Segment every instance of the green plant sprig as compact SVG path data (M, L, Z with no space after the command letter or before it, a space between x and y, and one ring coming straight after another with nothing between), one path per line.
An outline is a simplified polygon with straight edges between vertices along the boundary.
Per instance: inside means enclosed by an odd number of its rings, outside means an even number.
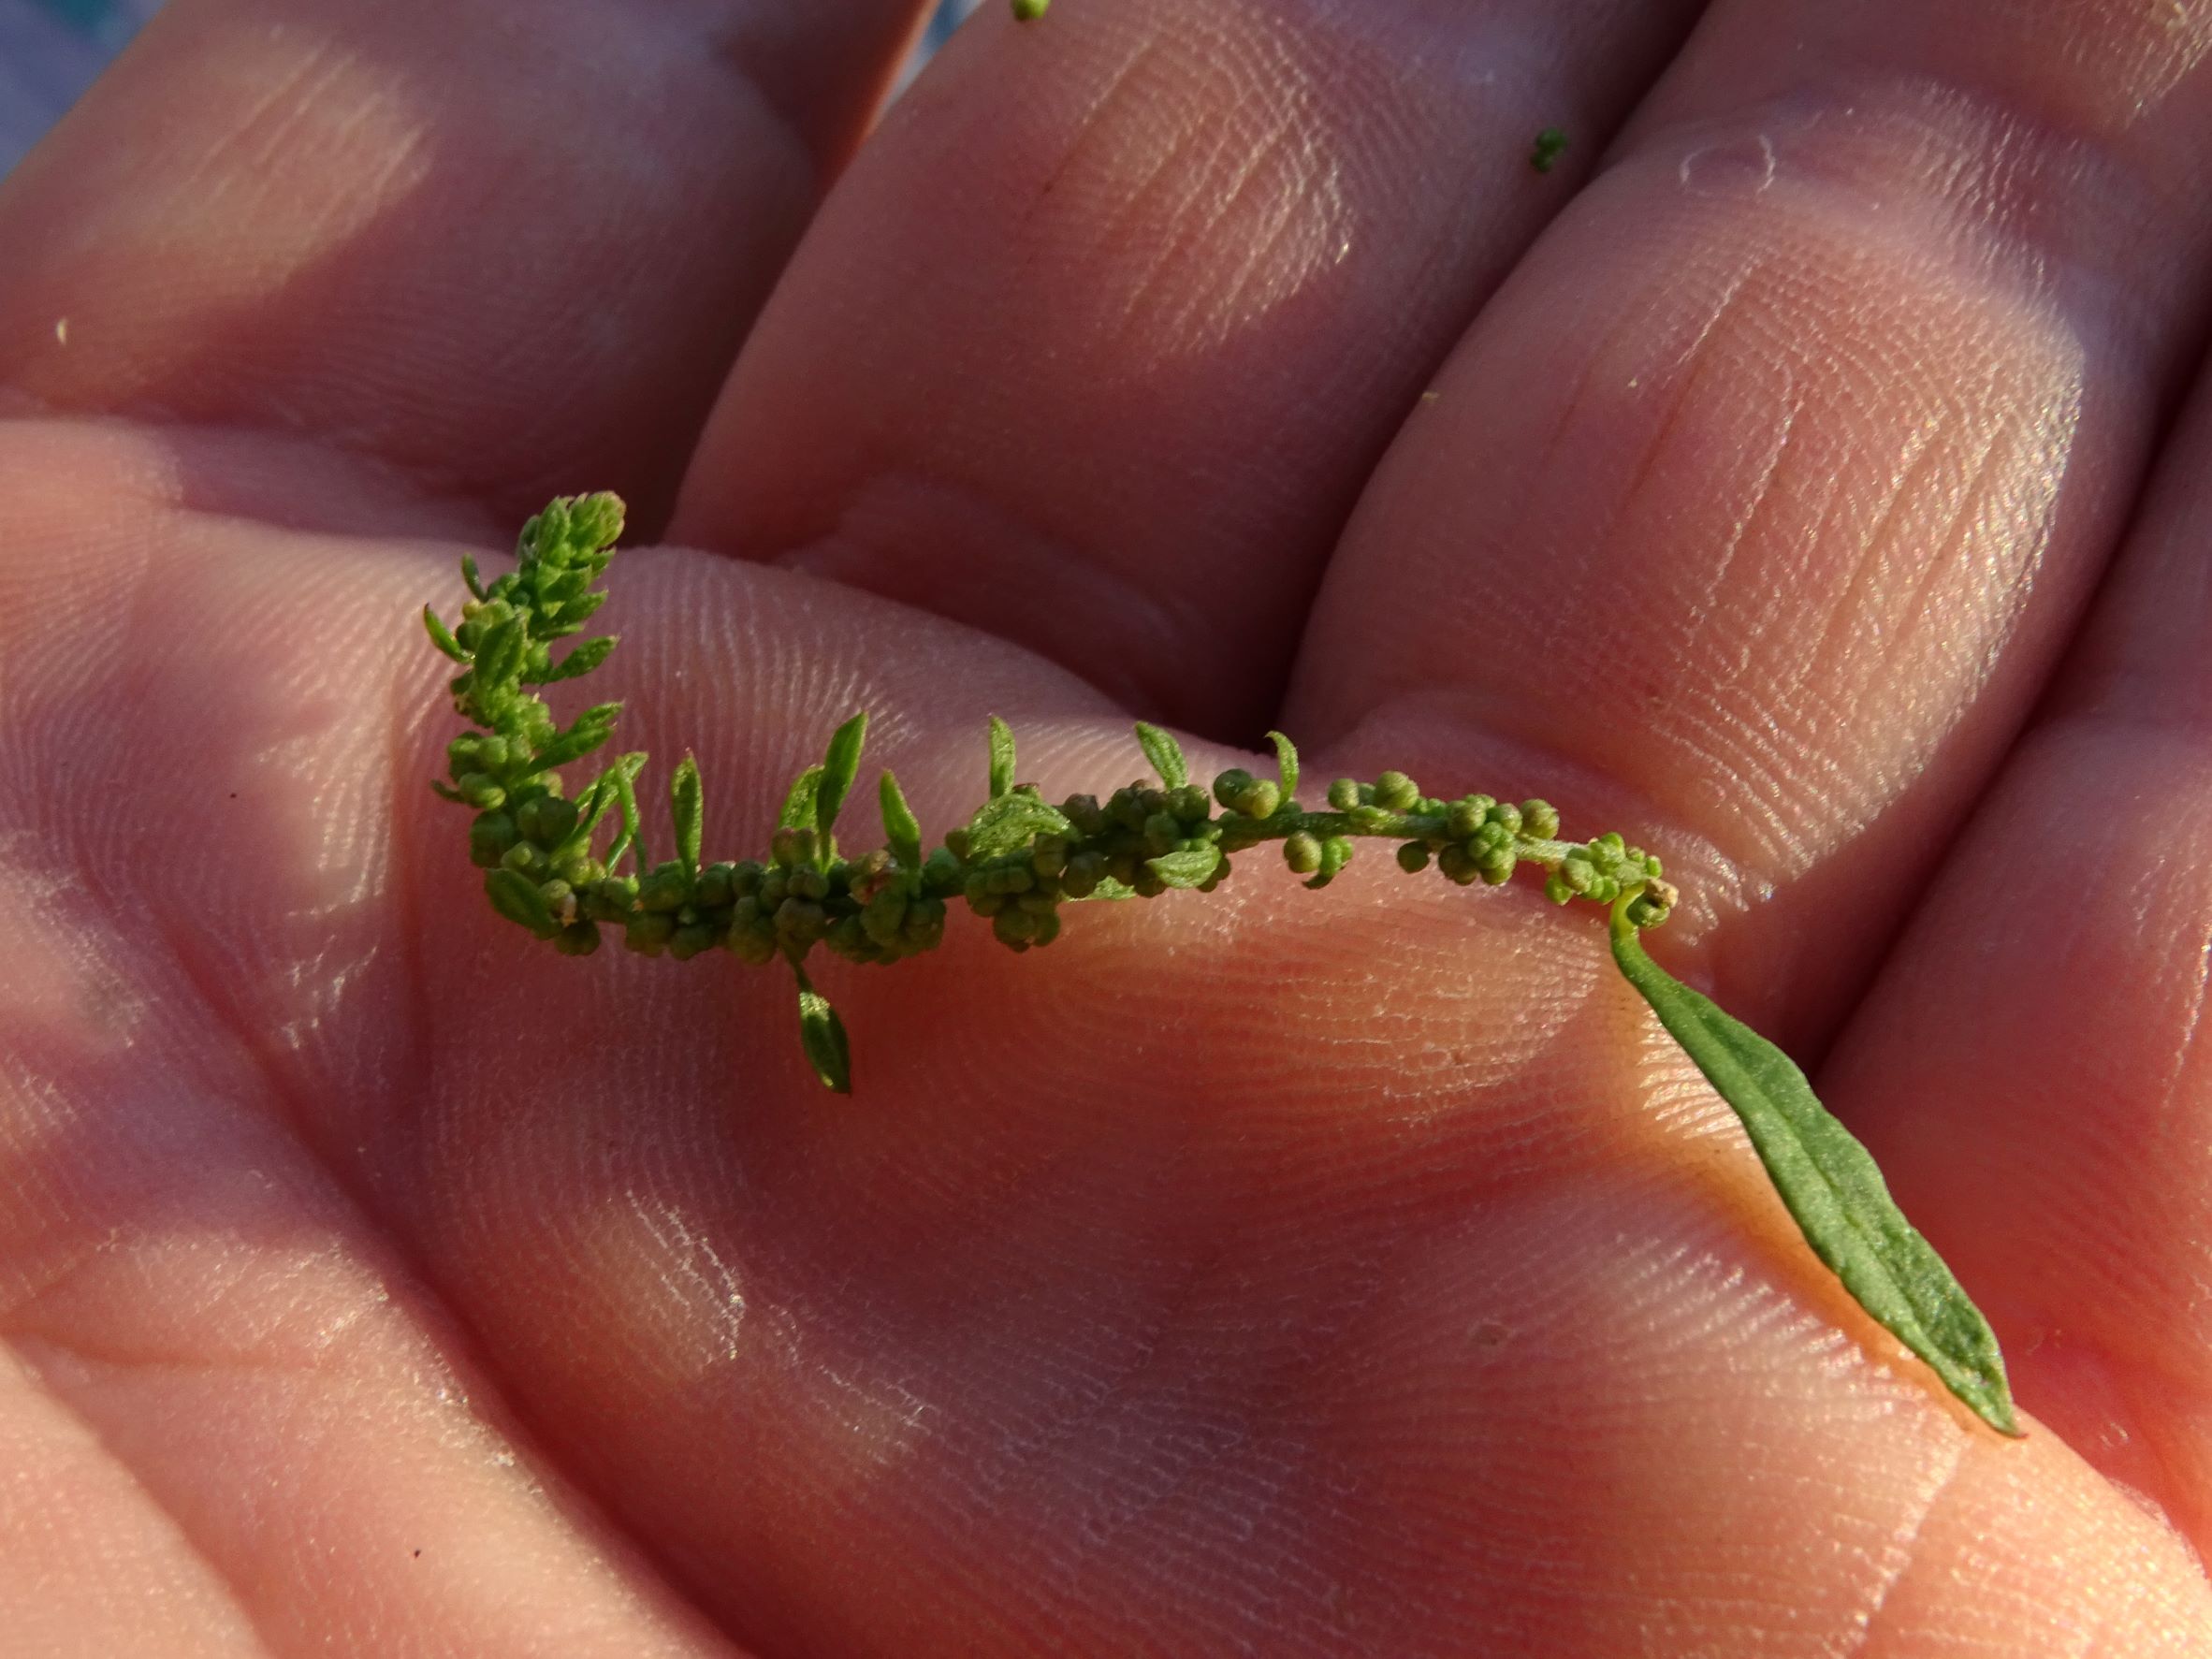
M1232 875L1236 856L1269 843L1308 889L1327 887L1350 863L1361 839L1389 840L1402 870L1492 887L1536 869L1552 901L1606 906L1616 965L1743 1121L1764 1166L1808 1240L1867 1312L1927 1361L1957 1397L2002 1433L2017 1433L1995 1336L1933 1250L1897 1210L1870 1155L1822 1106L1788 1056L1652 964L1637 939L1677 903L1658 859L1613 834L1570 842L1548 802L1429 796L1402 771L1331 782L1323 807L1302 802L1299 753L1278 732L1273 777L1230 767L1201 789L1171 735L1140 721L1135 737L1155 777L1053 803L1017 778L1014 735L997 717L988 722L984 804L930 850L893 773L882 771L877 787L886 845L853 858L841 853L835 827L857 780L868 717L855 713L790 788L764 855L703 862L703 794L696 761L687 755L669 785L674 857L651 860L635 785L648 757L622 753L570 794L561 770L606 744L620 705L594 705L561 726L536 689L589 674L613 651L612 636L580 641L556 661L553 646L578 633L605 599L600 585L623 525L622 502L601 494L556 500L522 530L516 568L486 585L472 558L461 560L470 597L451 630L426 605L422 618L433 644L462 669L449 683L458 713L477 728L447 746L448 779L431 787L474 810L468 843L494 910L569 954L590 954L612 928L631 951L682 959L721 949L751 965L781 959L794 974L802 1045L823 1085L851 1092L850 1039L806 968L817 947L861 965L895 963L937 947L953 906L964 905L1017 953L1054 943L1067 904L1214 890Z

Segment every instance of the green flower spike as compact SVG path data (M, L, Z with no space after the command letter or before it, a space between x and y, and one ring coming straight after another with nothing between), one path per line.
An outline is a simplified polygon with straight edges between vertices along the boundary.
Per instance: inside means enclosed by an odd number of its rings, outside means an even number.
M1763 1166L1809 1244L1867 1313L1924 1361L1961 1403L2002 1433L2018 1433L1995 1336L1932 1248L1896 1208L1869 1153L1824 1109L1787 1055L1659 968L1641 948L1639 931L1664 924L1677 899L1656 859L1614 834L1562 842L1558 811L1542 800L1430 799L1404 772L1332 782L1323 811L1302 807L1298 751L1278 733L1273 781L1234 766L1200 787L1172 735L1139 722L1136 745L1156 779L1051 804L1017 779L1014 734L1001 719L988 722L986 799L931 851L894 776L881 773L877 793L887 845L849 858L835 830L859 773L868 720L855 712L791 785L763 856L705 863L702 780L691 757L675 770L668 795L675 857L650 863L635 786L647 756L620 754L572 793L560 771L607 743L620 705L596 705L560 725L536 688L589 674L608 658L612 637L581 640L553 655L604 603L600 584L623 524L620 501L604 494L557 500L523 528L514 569L485 585L472 559L461 561L469 595L453 628L426 607L422 620L434 647L461 668L449 684L457 712L475 729L451 742L437 793L472 809L467 849L494 912L568 954L589 954L611 926L630 951L682 960L723 950L749 966L782 959L794 977L802 1051L822 1084L838 1094L852 1090L850 1038L806 968L817 949L859 965L893 964L939 946L952 905L964 904L1016 953L1053 945L1070 904L1216 889L1244 851L1273 841L1289 870L1317 890L1341 875L1361 838L1388 839L1403 872L1501 886L1524 868L1539 871L1549 899L1606 906L1615 964L1741 1120ZM1041 0L1015 0L1018 17L1042 13Z

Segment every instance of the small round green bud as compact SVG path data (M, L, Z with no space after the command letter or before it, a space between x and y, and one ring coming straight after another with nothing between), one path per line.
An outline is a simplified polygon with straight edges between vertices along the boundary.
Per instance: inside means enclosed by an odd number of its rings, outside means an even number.
M717 930L710 924L702 922L678 925L669 941L669 953L677 959L687 960L704 953L719 942Z
M565 925L574 923L577 918L578 904L575 893L570 883L558 878L543 881L539 887L539 894L548 911L556 921Z
M1300 831L1286 838L1283 844L1283 855L1287 866L1294 874L1310 875L1320 868L1323 851L1320 839L1308 832Z
M1574 891L1557 872L1548 875L1545 886L1545 895L1557 905L1567 905L1575 895Z
M481 867L489 868L497 866L505 853L517 844L519 834L512 817L504 812L488 812L480 815L471 822L469 836L472 863Z
M1143 809L1146 818L1171 810L1168 792L1161 788L1151 786L1142 786L1137 791L1137 802Z
M1532 798L1521 803L1522 833L1533 838L1550 839L1557 836L1560 826L1560 819L1556 808L1544 800Z
M835 953L850 960L862 961L871 959L877 953L876 946L865 932L858 915L844 917L828 929L822 942Z
M758 884L755 895L764 913L773 914L790 894L790 872L780 867L765 870Z
M1419 791L1414 781L1404 773L1390 769L1379 775L1374 786L1374 804L1392 813L1404 813L1411 810L1419 799Z
M1051 878L1062 875L1068 864L1068 851L1065 838L1057 836L1040 836L1035 842L1030 858L1030 867L1040 877Z
M1195 785L1184 784L1168 793L1167 811L1186 826L1205 821L1209 817L1212 804L1206 793Z
M690 901L689 881L679 865L663 864L641 879L638 893L638 902L641 909L648 912L673 913Z
M1107 818L1123 828L1135 831L1142 828L1149 812L1140 799L1140 791L1133 785L1115 791L1110 798L1105 810Z
M549 851L566 839L577 822L576 804L550 794L537 796L523 802L515 812L517 825L523 837Z
M733 931L727 941L732 952L742 961L753 966L760 966L773 959L779 950L773 932L757 926L744 931Z
M1470 885L1479 879L1479 867L1475 857L1463 845L1454 843L1446 846L1438 852L1436 862L1440 873L1457 885Z
M507 793L495 779L483 773L470 773L458 780L457 791L468 805L480 809L497 808L506 802Z
M1035 917L1035 931L1031 941L1039 949L1050 944L1060 935L1061 920L1056 913L1048 912Z
M1419 873L1426 868L1431 859L1431 851L1425 842L1416 840L1404 843L1396 851L1396 860L1401 868L1410 874Z
M1133 886L1141 865L1137 853L1123 849L1109 854L1106 860L1106 871L1108 876L1124 886Z
M1183 838L1183 825L1172 814L1162 811L1147 817L1142 828L1148 853L1157 856L1172 851Z
M993 919L993 932L999 941L1017 950L1026 950L1034 939L1038 918L1015 907L998 912Z
M788 870L810 860L812 853L812 832L791 826L780 826L774 832L771 841L771 857L777 866Z
M549 873L549 865L543 851L526 842L520 842L509 849L500 859L501 865L535 881L545 880Z
M1060 901L1057 895L1042 892L1029 892L1018 895L1014 902L1016 907L1033 915L1053 914Z
M1516 859L1512 850L1508 847L1486 851L1475 860L1480 878L1487 885L1501 885L1510 879L1516 866Z
M890 944L900 935L907 914L910 900L902 891L893 888L879 893L869 901L861 913L861 923L868 938L880 944Z
M943 848L957 861L966 862L973 843L969 833L964 826L948 830L944 837Z
M1105 817L1095 795L1085 793L1070 795L1061 804L1061 811L1080 836L1086 838L1097 836L1104 827Z
M1491 807L1487 815L1489 822L1502 829L1507 837L1519 836L1523 827L1523 817L1520 809L1510 803L1501 802Z
M1594 896L1594 889L1599 879L1597 870L1589 858L1579 852L1563 858L1557 874L1572 893L1582 895Z
M922 877L925 886L939 892L948 891L963 879L961 859L946 845L932 851L924 861Z
M601 938L599 927L591 920L581 920L563 927L553 939L554 948L561 953L573 956L589 955L599 948Z
M1463 841L1473 837L1483 823L1483 812L1470 800L1462 800L1452 804L1446 811L1446 829L1453 840Z
M1242 800L1245 799L1257 780L1250 772L1243 768L1230 768L1218 774L1214 781L1213 791L1215 798L1225 808L1232 810L1243 811Z
M731 895L734 899L754 896L758 892L764 872L760 864L750 860L743 860L731 866Z
M1136 895L1146 898L1157 897L1168 890L1165 880L1148 867L1140 867L1129 884Z
M832 886L829 877L818 869L803 868L793 872L787 880L790 895L808 900L819 901L828 896Z
M828 926L827 913L821 905L810 900L794 896L786 899L775 913L775 928L779 935L795 942L810 942L822 937Z
M665 947L675 933L677 924L674 916L666 913L639 913L631 918L625 929L624 944L627 949L644 954L656 955Z
M1258 820L1263 820L1273 816L1281 803L1280 788L1274 781L1262 779L1254 782L1238 809L1245 816Z
M1060 878L1061 889L1066 896L1076 899L1087 898L1096 891L1106 873L1106 859L1095 851L1086 851L1071 857Z
M725 861L704 866L699 874L695 886L694 901L703 908L719 909L729 905L735 898L734 866Z
M1349 779L1338 779L1330 785L1327 797L1330 807L1336 811L1345 812L1361 804L1360 787L1356 780Z
M1601 847L1616 854L1625 851L1623 837L1618 832L1607 832L1594 839L1592 844L1594 849Z

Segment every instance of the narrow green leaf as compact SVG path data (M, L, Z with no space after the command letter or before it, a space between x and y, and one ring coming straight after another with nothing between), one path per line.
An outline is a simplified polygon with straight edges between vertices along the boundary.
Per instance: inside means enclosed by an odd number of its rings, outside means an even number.
M814 990L803 969L793 968L797 975L799 1015L803 1048L822 1084L835 1093L851 1093L850 1043L842 1023L828 1000Z
M880 776L879 793L880 813L889 848L902 869L910 872L918 871L923 864L921 828L892 772L887 769Z
M488 597L487 589L481 580L477 562L473 555L464 553L459 561L464 581L473 598L481 602Z
M1026 793L1006 793L988 802L975 814L968 826L970 861L981 861L1012 852L1041 834L1072 836L1073 824L1055 808Z
M1196 888L1213 876L1221 863L1222 855L1216 847L1205 846L1172 852L1147 860L1145 865L1171 888Z
M596 637L579 644L559 662L552 664L544 674L534 677L531 683L549 684L581 677L591 672L604 663L618 643L614 635Z
M1163 729L1139 721L1135 728L1137 738L1145 755L1168 789L1180 788L1188 782L1187 763L1176 740Z
M807 769L794 779L779 817L779 828L815 828L818 793L823 768L817 764Z
M674 773L671 784L671 805L677 855L687 874L695 876L699 867L703 823L702 788L695 757L688 752Z
M515 681L519 675L528 648L527 629L523 618L517 616L490 629L480 638L474 658L477 684L486 687L503 687Z
M610 848L605 863L612 874L625 853L633 853L641 871L650 868L642 837L642 816L639 810L634 789L635 779L649 758L643 751L622 755L610 768L607 775L614 780L622 827Z
M502 917L527 928L541 937L549 937L559 929L537 886L517 871L501 866L487 873L486 880L487 895L494 910Z
M1273 744L1277 752L1280 793L1283 800L1288 802L1294 798L1300 777L1300 762L1297 749L1289 738L1280 732L1271 731L1267 735Z
M989 799L1006 795L1013 787L1015 771L1015 742L1011 729L1002 719L993 714L990 718L988 744L989 748Z
M606 741L621 707L620 704L608 704L587 708L565 729L550 739L537 750L531 764L533 774L564 765L599 748Z
M1633 888L1613 906L1612 952L1620 969L1740 1119L1772 1182L1807 1240L1867 1313L1929 1364L1952 1393L1992 1427L2008 1435L2020 1434L1997 1340L1985 1319L1932 1247L1898 1209L1870 1152L1821 1105L1801 1071L1781 1050L1659 968L1643 950L1625 911Z
M467 664L473 661L469 653L461 648L431 606L426 604L422 613L426 629L434 646L442 652L457 662Z
M840 726L830 739L817 789L814 825L822 837L828 837L857 774L868 717L863 710Z
M1109 877L1101 880L1089 896L1089 900L1117 902L1132 900L1138 896L1134 889Z

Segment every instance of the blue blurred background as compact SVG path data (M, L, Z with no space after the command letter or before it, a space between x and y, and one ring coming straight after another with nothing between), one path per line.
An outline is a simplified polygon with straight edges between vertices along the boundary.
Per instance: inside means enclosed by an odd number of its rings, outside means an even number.
M0 0L0 173L5 173L92 82L109 60L161 5L163 0ZM925 36L919 61L975 8L981 0L942 0ZM835 3L831 0L794 0L800 4Z

